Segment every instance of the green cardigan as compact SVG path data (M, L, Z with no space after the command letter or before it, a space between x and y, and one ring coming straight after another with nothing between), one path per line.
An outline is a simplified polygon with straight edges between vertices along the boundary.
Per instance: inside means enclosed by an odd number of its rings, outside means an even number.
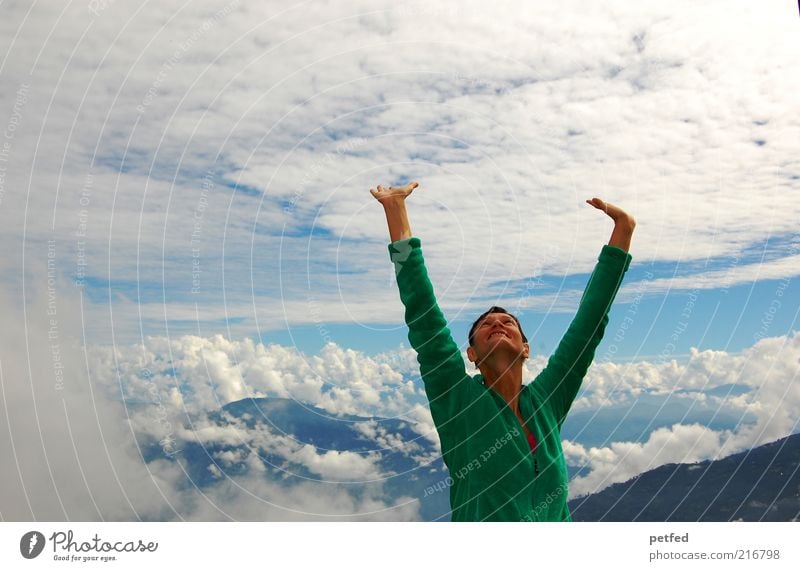
M467 373L459 347L453 340L444 317L439 308L425 267L419 238L413 237L389 244L390 256L395 265L396 276L409 330L408 338L416 352L433 419L440 437L443 459L449 470L450 501L453 521L572 521L567 505L568 477L561 444L560 429L578 391L608 322L608 312L632 258L630 254L615 246L604 245L582 298L576 315L546 367L531 383L522 386L519 402L522 416L536 440L535 451L531 449L521 424L502 396L484 385L481 375L472 376Z

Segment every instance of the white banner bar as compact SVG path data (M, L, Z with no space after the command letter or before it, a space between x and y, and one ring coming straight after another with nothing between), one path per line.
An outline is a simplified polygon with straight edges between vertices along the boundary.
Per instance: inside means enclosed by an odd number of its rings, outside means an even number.
M0 566L3 570L78 569L136 570L195 565L203 569L257 565L259 569L394 570L425 569L463 564L471 569L545 569L544 565L566 568L603 565L617 570L666 569L800 569L798 540L800 529L799 523L484 523L312 523L278 522L250 523L101 523L17 522L0 524Z

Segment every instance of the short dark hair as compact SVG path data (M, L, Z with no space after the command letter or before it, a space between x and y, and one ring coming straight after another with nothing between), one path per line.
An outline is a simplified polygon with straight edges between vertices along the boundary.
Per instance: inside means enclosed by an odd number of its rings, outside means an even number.
M488 315L494 313L499 313L506 314L512 317L518 326L523 342L527 343L528 341L523 331L520 323L517 317L501 307L497 306L492 306L491 308L479 316L472 325L468 337L470 346L473 346L475 331L480 322Z

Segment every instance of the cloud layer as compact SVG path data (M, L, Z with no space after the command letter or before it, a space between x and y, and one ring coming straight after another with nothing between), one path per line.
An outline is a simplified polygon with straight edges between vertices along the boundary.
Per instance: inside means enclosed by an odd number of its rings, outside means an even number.
M691 361L683 367L674 362L670 366L658 368L649 363L635 363L624 367L614 385L603 381L590 384L577 406L596 407L613 395L613 399L630 402L635 409L636 397L644 392L665 394L664 407L672 397L708 402L720 412L725 410L755 417L755 422L744 422L733 430L715 430L696 424L677 424L652 431L645 442L615 442L608 446L587 448L573 442L564 442L564 451L569 464L588 467L591 472L572 481L569 491L572 497L596 492L611 484L625 481L643 472L668 463L688 463L710 459L717 459L773 441L798 431L800 415L800 332L788 336L763 339L738 356L719 351L693 351ZM739 395L708 395L706 391L732 384L746 385L751 390ZM685 391L673 397L675 390Z
M419 519L418 502L410 497L387 503L384 486L393 475L380 467L380 451L396 451L413 459L420 471L438 456L425 454L417 442L404 439L376 421L357 422L353 427L375 450L364 454L323 448L261 424L251 426L243 419L228 418L226 424L211 421L208 414L242 398L264 396L294 399L336 419L347 414L401 419L424 439L439 444L418 379L412 351L401 349L372 357L331 344L317 355L306 355L293 348L213 337L148 338L145 344L110 348L76 344L80 331L80 300L59 296L54 306L47 299L47 289L33 290L27 317L4 301L12 320L25 325L26 336L5 332L0 357L5 412L9 418L0 440L5 456L15 461L3 464L4 489L0 509L5 519L396 519ZM742 422L722 431L680 421L666 428L641 427L645 439L639 442L617 441L598 447L583 446L579 440L563 442L568 463L588 470L570 484L572 496L592 492L667 462L688 462L717 458L780 438L797 430L800 402L796 380L800 357L800 333L764 339L740 354L694 350L689 362L597 362L591 366L573 413L591 412L618 405L634 408L642 395L663 399L663 407L680 400L688 410L698 401L729 415L739 414ZM193 444L215 452L207 470L214 481L209 487L194 481L174 452ZM526 377L532 379L545 362L541 356L527 363ZM159 443L162 453L144 462L148 443ZM281 461L270 471L261 459L264 455ZM285 475L303 476L303 481L285 481ZM347 483L360 485L356 493Z
M230 327L239 333L332 322L386 323L397 320L396 300L385 287L391 275L382 213L367 192L373 185L413 178L423 182L411 205L414 229L423 237L443 304L455 312L481 304L476 292L494 294L536 268L541 275L567 276L588 271L611 226L582 200L595 194L627 207L638 219L636 259L679 265L676 277L656 290L743 284L755 275L779 278L798 274L783 238L795 233L800 166L793 148L800 131L792 97L798 90L797 34L779 2L757 7L748 2L610 3L588 8L582 3L494 7L476 1L441 7L418 2L292 5L225 0L141 6L113 2L101 10L38 4L29 13L11 5L1 25L7 54L0 65L0 105L13 128L0 212L2 239L27 257L41 256L46 239L58 240L60 272L85 278L89 338L106 340L111 333L135 342L140 326L155 335ZM701 267L703 260L738 258L732 274ZM16 275L23 262L16 255L4 260L8 276Z

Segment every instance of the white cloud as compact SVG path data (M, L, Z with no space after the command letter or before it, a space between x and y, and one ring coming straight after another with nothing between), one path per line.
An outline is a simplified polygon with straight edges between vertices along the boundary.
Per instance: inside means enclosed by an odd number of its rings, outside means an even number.
M720 458L768 443L796 432L800 415L800 385L796 382L800 368L800 331L790 335L762 339L737 356L721 351L699 351L692 348L690 361L684 366L674 362L658 366L644 362L629 364L626 368L648 370L650 382L635 389L630 380L642 380L642 375L620 375L612 385L613 371L621 367L608 363L592 367L585 383L587 391L578 404L584 409L607 405L610 401L631 403L635 408L635 399L639 391L665 394L668 398L676 398L670 391L684 389L693 390L692 394L733 383L749 386L752 390L739 396L725 398L702 396L718 405L720 411L728 407L756 417L754 422L743 422L733 430L717 431L695 424L690 425L678 424L651 432L646 443L616 442L607 447L587 449L575 442L563 441L566 459L574 465L589 465L590 473L573 481L569 490L573 496L596 492L613 483L625 481L640 473L670 462L690 462Z
M0 497L0 511L7 520L61 521L66 520L412 520L419 519L419 501L405 496L388 503L376 454L360 455L345 451L323 451L285 435L250 429L242 422L221 425L203 422L200 414L218 408L221 399L236 397L243 377L228 355L237 348L223 339L151 339L151 345L111 350L80 347L75 340L80 336L80 302L74 289L59 287L53 305L48 301L47 278L34 273L29 277L26 315L5 290L0 289L0 305L8 323L20 324L18 329L3 328L0 346L0 370L4 413L8 418L0 430L0 450L9 461L0 464L0 476L4 483ZM220 450L207 468L216 483L202 488L186 474L180 452L186 442L227 445L239 450ZM210 373L193 384L176 386L170 363L183 373L204 370L204 350L214 358ZM267 471L257 451L269 451L284 459L287 469L283 474ZM142 445L148 441L160 442L161 449L177 455L144 462ZM297 472L302 466L318 479L286 481L285 476ZM247 467L246 475L231 477L222 470L241 462ZM127 400L124 408L118 400L120 390Z
M148 11L120 4L87 19L86 6L36 5L28 18L11 6L1 25L6 42L0 108L17 122L0 214L4 244L19 244L25 211L26 248L55 235L65 256L62 270L76 270L79 215L86 209L86 268L90 276L115 283L107 298L87 299L89 339L108 339L112 309L116 337L136 340L140 314L149 333L162 334L166 317L176 327L213 326L229 316L241 331L315 322L395 320L395 304L382 287L390 276L383 214L366 191L377 183L412 177L423 182L411 205L414 228L424 239L443 307L471 307L470 296L500 277L524 278L539 256L528 247L546 236L560 254L542 261L541 273L560 275L588 271L611 226L582 201L595 193L627 207L639 220L634 246L637 259L681 263L679 275L665 287L685 287L697 272L696 261L737 255L772 236L793 234L799 206L792 199L800 169L793 146L800 132L791 94L798 92L797 35L779 3L756 7L747 1L636 5L621 0L589 8L577 1L552 6L512 4L501 8L474 1L440 9L423 3L317 3L312 13L270 2L257 5L224 1L193 3L191 12L166 2ZM753 275L784 277L797 273L783 246L769 246L770 262L744 258L733 274L699 271L701 287L743 282ZM188 300L195 258L202 267L197 307ZM191 242L200 200L206 200L196 245ZM203 176L211 169L215 186L204 198ZM320 300L318 314L309 315L308 295ZM29 85L24 104L15 106L20 85ZM20 266L14 258L3 261L12 276Z
M661 428L653 431L646 443L624 442L617 442L608 447L587 449L579 444L565 442L563 446L565 457L568 463L574 465L590 464L593 470L586 476L575 478L570 484L570 498L596 492L614 483L626 481L637 475L667 463L689 463L716 457L724 443L727 434L717 432L699 425L685 425L677 424L669 428Z
M51 299L45 274L29 274L26 309L4 289L0 287L0 304L6 325L0 331L0 379L4 422L0 428L0 450L5 461L0 464L0 478L4 482L0 494L0 511L6 520L62 521L67 520L134 520L159 512L164 501L159 488L163 483L142 461L134 435L124 421L125 413L119 402L108 398L86 368L84 356L76 340L80 337L79 301L73 290L57 288L55 297Z
M198 443L205 447L215 445L233 446L238 448L213 453L213 456L224 466L245 462L259 471L265 471L264 466L259 457L262 453L276 455L286 462L281 468L286 476L297 473L296 466L303 466L325 483L356 482L379 481L392 474L383 473L378 465L381 455L375 452L364 455L349 451L321 450L311 444L298 441L293 435L283 434L261 422L257 422L254 428L249 428L241 421L227 414L226 419L228 424L222 425L205 421L198 421L188 428L181 427L177 431L177 436L182 440Z
M148 514L159 520L212 521L371 521L413 521L419 519L419 503L415 498L400 497L394 505L386 505L380 484L366 485L362 494L352 494L343 488L313 481L307 481L290 485L265 478L259 473L249 473L241 476L220 478L212 487L201 489L184 486L186 477L177 464L158 459L148 465L165 490L169 492L169 503L162 504L160 512ZM215 472L212 464L209 471Z
M376 480L391 474L383 474L375 467L374 463L380 456L374 454L372 459L353 452L345 451L329 450L321 454L317 452L316 447L309 445L304 445L292 456L293 460L301 463L314 473L320 476L323 480L348 481Z
M423 397L413 382L391 367L386 355L376 358L329 342L318 355L308 356L293 348L273 344L264 345L247 338L240 341L230 341L219 334L209 338L185 336L170 340L148 336L144 344L117 348L93 347L90 352L98 381L108 387L120 388L127 399L152 402L155 390L161 403L175 404L192 414L215 409L231 402L250 397L271 397L290 398L322 408L333 414L375 415L389 417L404 416ZM123 380L121 384L117 381L117 368ZM115 351L117 356L116 361L110 357Z
M176 501L189 508L181 514L185 520L194 521L236 520L244 521L415 521L419 519L419 502L415 498L401 497L395 505L386 505L381 496L380 489L375 490L369 489L358 497L342 489L310 482L284 486L252 476L223 479L217 485L201 494L195 490L180 493Z
M389 452L396 451L400 451L407 455L422 450L421 446L412 440L406 440L401 433L390 433L386 426L381 425L377 420L373 419L368 421L353 423L353 429L360 433L369 440L373 441L382 449Z
M595 410L602 407L624 404L635 408L639 395L662 396L665 406L672 398L704 403L740 416L742 422L732 433L725 434L695 427L690 430L680 424L652 432L646 444L617 442L608 447L573 457L591 462L592 475L575 488L581 490L618 481L670 461L682 461L676 454L682 449L693 460L726 455L775 440L796 430L796 419L800 414L800 396L789 379L795 378L800 357L800 332L789 336L764 339L739 354L692 348L687 363L641 361L623 364L606 361L592 364L584 382L584 389L572 410ZM316 356L306 357L295 350L277 346L253 345L251 341L231 343L220 338L208 340L184 338L172 346L185 347L208 343L211 348L222 347L238 357L238 369L247 372L243 377L250 382L253 363L259 364L257 379L270 378L275 397L297 394L292 387L305 376L332 377L336 382L328 386L327 382L305 395L313 400L306 401L334 412L385 415L398 414L413 421L409 426L439 446L429 409L416 391L397 380L400 371L407 376L415 375L412 350L402 349L373 358L331 344ZM354 427L381 447L414 453L402 441L375 422L357 423ZM705 391L733 384L751 387L751 391L738 396L710 395ZM526 378L534 378L546 363L546 358L539 356L526 362ZM340 457L334 455L309 462L309 467L336 464ZM178 363L189 360L194 353L174 351L173 357ZM685 440L701 435L698 446L687 448ZM257 394L264 385L253 383L257 388L247 387L250 393ZM428 463L432 458L416 455L419 463ZM745 416L756 418L754 423L744 423ZM298 452L288 450L283 453L288 457ZM565 443L569 450L579 444ZM595 461L604 458L606 463L601 465ZM672 446L672 438L681 446ZM717 443L709 449L711 440Z

